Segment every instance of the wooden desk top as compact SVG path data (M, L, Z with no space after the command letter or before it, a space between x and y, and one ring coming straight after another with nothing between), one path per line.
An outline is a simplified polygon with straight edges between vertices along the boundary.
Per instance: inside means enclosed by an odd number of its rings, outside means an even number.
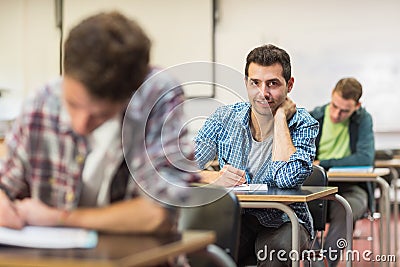
M393 167L397 168L400 167L400 158L392 158L394 159L386 160L376 160L375 163L374 163L376 167Z
M265 191L235 191L236 196L238 197L239 201L252 201L275 202L306 202L314 200L323 197L334 194L338 191L337 187L327 187L307 186L303 186L299 189L289 189L269 188Z
M0 266L16 266L20 267L27 266L37 266L66 267L75 266L79 267L92 266L100 267L111 266L150 266L165 262L170 257L199 250L215 242L215 234L211 231L185 231L182 236L178 234L169 236L129 235L119 235L103 234L99 235L99 242L96 248L90 249L41 249L19 248L8 246L0 246Z
M374 168L373 172L327 172L328 178L342 178L346 177L351 178L375 178L386 175L390 174L390 169L386 168Z

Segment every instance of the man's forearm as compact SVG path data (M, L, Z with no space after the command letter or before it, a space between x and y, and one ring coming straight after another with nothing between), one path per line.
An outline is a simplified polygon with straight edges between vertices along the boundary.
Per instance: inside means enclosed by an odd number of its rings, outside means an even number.
M215 182L218 178L219 177L219 173L218 171L214 171L204 170L200 172L201 181L202 183L206 183L210 184Z
M287 122L285 114L283 112L279 112L275 114L274 125L274 137L273 144L272 161L288 161L291 155L295 153L296 149L293 144Z
M175 222L170 220L166 209L156 203L142 197L139 197L131 200L118 202L109 206L101 208L86 208L78 209L62 215L63 225L73 227L79 227L98 230L105 232L115 232L148 233L167 232L173 229Z

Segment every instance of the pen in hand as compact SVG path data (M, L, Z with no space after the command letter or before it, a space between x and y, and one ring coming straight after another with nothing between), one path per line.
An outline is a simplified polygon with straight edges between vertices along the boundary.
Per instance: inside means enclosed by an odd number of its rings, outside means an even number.
M230 164L229 164L227 160L223 157L221 157L222 161L224 164L225 165L232 165ZM247 167L245 172L244 170L245 174L244 173L245 177L245 183L243 184L249 184L247 179L247 175L246 174L248 169Z

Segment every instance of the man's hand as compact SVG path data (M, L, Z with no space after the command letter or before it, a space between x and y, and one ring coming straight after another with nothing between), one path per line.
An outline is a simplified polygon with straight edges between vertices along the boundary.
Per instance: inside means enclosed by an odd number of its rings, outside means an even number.
M281 115L283 112L284 116L285 114L286 120L288 120L293 116L296 111L296 105L294 101L291 98L287 97L285 101L280 105L276 113L277 114L281 112Z
M48 206L39 200L30 198L26 198L22 200L15 203L19 214L23 217L27 224L31 225L42 226L54 226L61 225L66 215L66 211Z
M245 171L236 168L228 164L227 164L219 171L219 175L218 177L214 182L214 184L226 187L231 187L239 185L246 183L245 175Z
M25 224L25 222L18 213L18 212L14 204L1 189L0 191L0 226L7 227L15 229L21 229Z
M272 155L272 161L288 161L292 155L296 152L296 148L293 144L292 139L288 125L288 120L293 116L296 111L296 105L288 96L285 101L280 105L274 116L274 131Z

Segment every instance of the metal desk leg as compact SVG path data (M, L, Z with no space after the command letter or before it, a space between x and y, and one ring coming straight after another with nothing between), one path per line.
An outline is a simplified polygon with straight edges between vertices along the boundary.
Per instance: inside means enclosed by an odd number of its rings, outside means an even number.
M292 251L296 251L297 252L300 257L301 255L300 251L299 246L300 248L299 239L299 224L297 216L293 210L288 206L282 203L276 202L265 202L261 203L257 202L241 202L240 204L242 208L273 208L278 209L286 213L288 216L291 222L292 226ZM297 267L299 266L299 262L298 260L294 260L293 262L292 260L292 267Z
M397 239L398 235L398 228L397 224L399 208L398 201L397 193L399 174L396 168L392 167L390 167L390 171L392 175L392 183L394 195L394 207L393 205L394 211L394 236L395 236L394 241L394 255L398 255L398 243Z
M383 178L379 177L377 177L376 181L380 186L381 190L381 194L380 203L381 204L380 208L383 208L382 217L384 220L386 231L386 255L390 255L391 254L390 245L391 241L390 230L390 195L389 197L390 192L390 188L387 182Z
M353 247L353 215L351 207L345 198L337 194L333 195L335 196L331 196L327 197L328 200L332 200L336 201L342 205L345 210L346 216L346 236L347 244L346 251L352 251ZM346 263L346 267L351 267L352 265L352 259L350 256L348 260L345 256ZM347 252L346 255L348 255Z

